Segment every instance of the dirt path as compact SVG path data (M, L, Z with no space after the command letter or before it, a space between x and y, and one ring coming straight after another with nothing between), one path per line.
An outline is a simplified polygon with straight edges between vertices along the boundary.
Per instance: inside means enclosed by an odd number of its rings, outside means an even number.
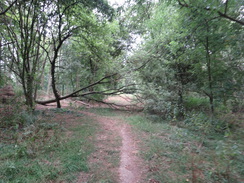
M138 141L135 136L132 132L131 126L121 119L121 115L117 116L102 116L94 113L82 111L80 112L92 118L100 124L101 128L97 135L96 139L97 143L95 144L96 150L91 156L89 160L90 164L91 173L80 173L77 183L92 182L102 182L125 183L140 183L147 182L145 178L145 172L147 171L144 165L143 161L139 156ZM107 102L113 102L117 103L121 105L128 105L132 101L125 97L117 96L115 97L111 97L107 99ZM64 100L61 105L65 108L69 107L71 101ZM55 105L50 105L50 106L44 108L55 108ZM42 109L43 105L38 108ZM74 107L77 104L73 103Z
M121 138L122 136L121 156L120 166L119 170L121 183L131 183L142 182L142 174L143 176L142 167L142 160L137 156L138 152L137 144L132 134L131 133L131 128L128 124L124 124L121 129L120 132Z
M114 181L121 183L139 183L143 182L143 162L138 156L138 148L137 141L131 130L131 126L120 119L116 116L107 117L88 112L83 113L87 115L98 121L101 126L103 130L97 135L98 146L99 150L93 154L90 160L91 163L98 163L110 173L115 175ZM106 162L107 158L106 156L110 156L107 152L119 152L119 166L113 166L108 162Z

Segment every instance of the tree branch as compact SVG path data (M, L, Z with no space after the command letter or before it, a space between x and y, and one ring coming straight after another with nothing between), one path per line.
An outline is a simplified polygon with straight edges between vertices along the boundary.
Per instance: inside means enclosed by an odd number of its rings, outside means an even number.
M113 74L106 76L95 82L91 84L76 91L71 93L71 94L66 95L62 97L60 97L60 101L61 100L67 99L67 98L76 96L76 94L91 87L99 84L104 80L110 77L117 75L117 73L116 73L114 74ZM50 99L52 100L42 101L36 101L37 105L38 104L46 105L47 104L56 102L56 99Z
M244 23L244 22L240 20L238 20L235 18L233 18L228 15L227 16L228 1L229 0L227 0L225 4L225 8L224 12L226 13L223 13L219 11L216 12L218 13L220 17L227 19L242 25L243 27ZM190 8L195 8L192 6L191 6L188 4L183 0L183 2L180 1L182 0L178 0L179 5L183 7ZM205 7L201 8L208 11L211 11L214 10L208 7L207 8ZM194 7L197 9L199 7Z
M226 14L222 13L219 11L218 10L218 15L219 13L220 17L225 18L237 23L242 25L243 27L244 23L244 22L241 21L231 17Z
M0 16L6 14L4 13L8 13L6 12L9 11L13 5L18 1L16 0L12 2L4 11L0 12Z
M183 7L189 7L189 5L183 0L184 3L181 2L181 0L178 0L179 5L181 5Z
M98 91L88 92L78 95L77 95L78 93L94 86L100 84L104 84L104 80L107 79L111 78L117 75L122 75L119 73L112 73L114 74L107 75L93 83L80 89L73 92L67 95L60 97L59 100L63 100L72 97L77 97L81 96L83 97L87 95L97 94L110 95L116 94L120 92L124 92L128 86L135 86L135 84L134 84L123 86L122 87L118 89L113 89L116 91L108 90L106 91L112 91L110 92L102 91ZM38 104L45 105L51 103L53 103L57 101L56 99L49 99L51 100L44 101L40 101L36 100L35 102ZM150 61L147 61L140 66L127 72L127 74L140 69L144 67Z
M95 99L87 97L88 96L84 96L84 98L89 99L87 100L95 101L95 102L107 105L112 108L116 109L125 110L131 110L131 109L139 111L143 111L144 107L140 107L136 104L132 104L124 105L108 102L107 102L100 100ZM132 108L133 107L135 108Z

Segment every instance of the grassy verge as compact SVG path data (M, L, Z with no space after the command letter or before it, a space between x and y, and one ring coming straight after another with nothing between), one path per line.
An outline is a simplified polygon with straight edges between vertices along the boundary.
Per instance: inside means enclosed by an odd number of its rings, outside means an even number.
M39 114L38 120L20 129L10 128L4 128L0 129L0 179L0 183L15 182L23 182L27 183L38 182L75 182L79 176L80 172L89 172L88 160L88 156L92 153L94 149L93 145L94 135L96 131L96 125L93 120L85 116L82 116L78 113L66 110L52 110L43 115Z
M140 115L130 116L128 119L140 135L142 150L143 148L142 155L145 159L148 167L148 179L154 180L162 183L167 182L167 183L190 182L196 183L197 182L222 182L220 183L229 182L243 182L244 170L243 164L244 164L243 150L244 146L243 141L243 129L239 129L227 136L219 134L207 134L202 131L194 131L186 127L181 127L167 123L159 123L153 122Z
M97 115L110 117L117 116L117 111L116 109L108 108L90 108L92 109L87 109L87 111L97 114Z

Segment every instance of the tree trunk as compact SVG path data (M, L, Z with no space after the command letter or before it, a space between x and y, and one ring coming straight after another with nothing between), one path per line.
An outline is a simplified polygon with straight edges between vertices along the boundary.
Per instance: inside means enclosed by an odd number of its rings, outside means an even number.
M2 67L2 61L3 63L2 58L2 39L0 39L0 86L1 86L3 82L3 78Z
M52 62L51 65L51 77L52 79L51 84L54 95L56 100L57 106L57 108L61 108L60 97L60 96L57 90L56 86L55 71L55 62Z
M215 113L214 112L214 103L213 105L214 99L213 93L212 80L211 65L211 59L209 53L208 46L207 47L207 56L206 54L207 60L207 65L208 79L209 95L208 94L210 105L211 114ZM208 42L208 39L207 37L207 41ZM207 43L207 45L209 44Z
M52 79L51 78L51 73L49 73L48 82L46 94L47 93L48 96L50 93L50 88Z
M206 36L206 47L205 45L206 50L206 54L207 66L208 82L209 94L208 94L210 106L210 109L212 116L214 112L214 97L213 93L212 78L211 64L211 60L209 46L209 38L210 37ZM209 33L209 27L208 22L206 26L207 28L207 33Z
M76 97L78 93L81 93L79 92L89 90L89 88L94 86L97 85L101 84L105 79L111 78L118 74L119 73L114 73L116 74L113 74L106 76L95 82L78 90L75 91L70 94L60 97L58 94L58 99L60 103L60 100L62 100L66 99L70 97ZM45 105L51 103L57 102L57 98L55 95L55 99L53 99L45 101L36 101L36 103L43 105ZM104 94L104 92L97 92L93 91L95 92L87 92L80 95L83 96L94 94ZM119 92L122 92L118 88L117 93ZM110 93L111 95L114 94L117 92L115 92ZM52 79L52 83L53 81L55 79ZM55 87L55 82L54 85ZM124 88L123 86L122 88Z
M75 89L81 88L80 87L80 79L79 74L80 73L76 72L76 88Z
M36 100L37 96L38 87L41 87L42 88L44 84L44 76L45 68L47 60L45 58L43 65L42 66L41 75L39 77L40 82L40 86L38 86L38 84L35 85L34 100Z
M33 110L34 108L33 87L33 80L32 76L28 75L27 74L26 83L26 87L24 89L25 93L24 91L25 94L26 104L28 106L29 110Z
M89 84L93 83L94 81L93 82L95 75L95 67L93 63L92 58L90 58L89 61L90 66L90 70L92 75L89 80ZM91 92L93 92L94 91L94 87L90 87L89 90Z
M183 87L182 84L180 88L179 86L178 93L178 99L177 106L178 110L176 118L179 120L183 120L184 119L183 104Z

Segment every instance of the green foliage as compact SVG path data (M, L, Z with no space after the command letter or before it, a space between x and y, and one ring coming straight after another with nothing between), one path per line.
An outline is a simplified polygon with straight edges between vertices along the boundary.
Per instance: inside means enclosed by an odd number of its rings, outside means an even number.
M116 114L114 109L108 108L93 108L88 110L99 115L104 116L114 116L118 115Z
M0 182L25 182L29 183L34 182L67 181L68 182L73 181L77 178L76 174L80 172L88 172L87 157L93 151L92 138L96 128L92 123L91 119L84 118L83 120L77 119L77 126L72 128L67 129L51 121L53 120L44 116L43 117L43 121L36 122L23 128L18 130L8 129L0 131L0 137L1 141L0 146ZM51 111L48 112L53 114L52 118L54 118L61 113L56 114Z
M19 105L3 105L1 108L0 126L1 128L5 128L14 127L18 129L20 126L24 127L22 126L30 125L38 121L39 117L34 114L34 113L26 111L22 111L21 106Z
M209 102L207 98L204 98L194 97L189 96L185 98L184 102L184 106L187 112L196 111L209 111Z
M214 133L208 133L203 129L208 125L209 118L205 115L199 114L195 122L204 123L201 130L195 132L195 127L191 128L187 125L175 126L175 123L168 123L164 122L156 123L140 115L134 116L130 116L128 119L134 126L141 141L141 146L142 150L141 153L148 165L150 171L147 174L148 178L156 181L173 183L180 182L241 182L243 175L243 165L244 161L242 153L241 153L244 146L242 139L243 137L243 127L234 133L227 136ZM212 128L215 127L211 125Z
M100 22L94 15L87 16L87 21L88 31L83 32L78 32L75 34L73 39L64 43L62 50L63 53L62 58L62 62L60 63L65 70L61 69L57 70L58 72L60 82L59 87L64 93L68 93L90 85L107 75L117 72L114 68L119 66L115 61L114 53L118 51L118 49L115 44L119 35L119 26L116 21L110 22ZM116 78L104 80L103 84L95 85L88 88L83 92L89 92L93 93L88 97L97 100L102 100L104 96L100 94L96 93L97 92L112 88L116 88Z
M207 115L202 112L198 112L200 113L192 113L186 117L186 118L184 121L187 126L191 129L197 131L208 134L220 133L224 134L229 132L229 125L227 121L219 119L215 117L211 117Z
M145 101L145 106L146 104L145 111L148 112L150 114L158 115L165 119L170 119L174 117L174 108L176 108L176 104L177 102L174 97L176 96L170 94L163 90L162 90L158 92L157 93L157 94L153 96L153 98L149 95L152 95L152 92L147 92L147 93L149 96L144 99Z
M12 8L5 14L1 16L1 29L3 33L1 38L0 51L1 68L0 73L0 86L5 80L3 73L10 73L14 81L18 81L22 85L22 89L26 99L26 103L32 110L34 107L34 102L37 96L37 90L50 88L50 82L53 77L53 84L55 96L59 95L55 90L59 90L61 94L65 94L89 85L113 71L113 65L112 58L114 59L121 54L122 48L120 44L122 41L118 22L114 19L115 11L106 1L97 0L89 1L84 0L80 1L50 1L46 0L42 1L35 0L27 3L20 1L13 3ZM95 86L90 90L96 90L100 91L106 89L108 84L103 83L99 86ZM95 99L102 99L102 96L96 95ZM54 76L49 77L51 71ZM53 8L46 11L51 5Z
M240 0L227 5L225 3L208 1L204 2L200 1L188 2L180 1L176 4L172 2L161 1L156 3L158 5L152 7L153 10L147 20L143 22L146 33L142 35L144 42L140 47L130 58L130 62L136 66L139 62L147 63L146 66L139 70L137 81L141 84L142 95L148 112L159 115L164 118L176 118L181 120L186 116L187 112L193 111L202 111L214 113L214 109L219 112L229 111L232 107L226 105L231 101L236 100L240 101L243 89L243 70L241 64L244 55L240 52L243 48L238 40L233 42L230 40L238 38L242 39L243 30L240 25L229 22L217 16L217 10L221 11L224 6L229 14L239 11ZM207 2L209 10L204 9ZM235 55L239 53L243 56ZM225 106L225 111L221 106Z

